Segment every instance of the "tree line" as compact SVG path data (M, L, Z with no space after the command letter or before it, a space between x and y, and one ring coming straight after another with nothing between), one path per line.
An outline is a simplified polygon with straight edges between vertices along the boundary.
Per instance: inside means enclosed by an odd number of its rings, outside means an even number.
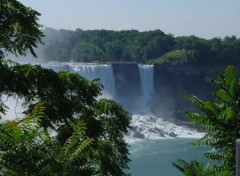
M39 29L40 25L36 22L40 13L26 7L16 0L0 0L1 17L0 26L0 115L4 115L8 109L4 96L24 99L22 106L26 108L23 119L0 121L0 175L16 176L21 175L49 175L53 176L78 175L88 176L92 175L99 176L126 176L131 174L124 173L128 167L129 157L128 145L122 135L127 132L130 124L129 114L118 104L111 100L97 98L101 93L102 87L97 80L89 81L75 73L67 72L57 72L28 64L22 65L5 60L7 51L17 56L25 54L27 49L35 56L34 48L41 41L42 33ZM240 79L236 67L230 66L225 69L224 73L215 72L215 78L208 78L208 80L217 90L213 92L214 100L204 101L188 93L185 98L199 109L199 113L186 112L187 116L195 123L196 127L207 132L205 136L193 144L197 145L206 145L211 147L215 150L205 154L206 158L216 162L213 166L195 160L188 162L180 159L173 165L187 176L214 175L221 176L235 176L235 140L240 137L239 117L240 107ZM237 41L236 37L230 37L220 41ZM182 54L179 50L174 53L168 53L168 57L177 55ZM183 56L194 55L193 51L188 50ZM182 52L188 47L195 47L187 43ZM225 53L227 49L222 48L219 52Z
M160 64L225 64L240 64L240 39L235 36L230 36L223 38L204 39L192 35L190 36L175 37L170 34L166 34L160 30L141 32L134 30L113 31L109 30L85 30L77 29L73 31L71 30L57 30L50 28L45 28L43 31L45 38L43 39L44 45L41 45L37 51L38 55L47 60L69 62L69 61L80 62L128 62Z

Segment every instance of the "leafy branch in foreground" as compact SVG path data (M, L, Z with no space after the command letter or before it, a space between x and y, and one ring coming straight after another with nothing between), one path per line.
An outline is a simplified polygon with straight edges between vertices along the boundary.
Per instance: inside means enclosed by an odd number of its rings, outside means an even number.
M0 171L1 175L76 175L87 175L91 173L91 167L90 163L84 160L87 147L91 144L91 139L84 137L86 128L84 127L84 123L78 122L73 126L74 131L72 135L66 140L65 145L62 146L55 138L52 131L47 130L41 127L41 122L44 117L45 119L44 108L41 104L36 105L32 114L30 114L20 121L18 120L6 121L0 124L0 159Z
M5 61L3 58L9 53L16 55L24 55L28 49L35 56L33 49L37 44L41 42L42 33L39 28L38 19L39 13L25 6L16 0L0 0L0 111L0 115L5 114L8 108L2 98L3 96L12 97L20 97L23 101L25 118L18 120L0 122L0 175L35 175L39 176L44 175L56 176L63 175L76 175L87 176L91 175L100 176L123 176L129 160L128 146L124 140L123 134L129 128L130 118L127 112L119 105L111 100L98 100L97 98L101 93L103 86L97 81L89 81L76 73L66 72L57 73L52 70L42 68L41 66L26 64L22 65Z
M86 134L87 130L86 125L83 121L77 120L72 123L68 124L68 129L71 128L72 132L63 144L58 140L59 132L41 127L41 122L45 117L44 110L45 108L43 104L37 104L34 108L33 112L20 120L8 120L0 124L0 174L3 175L17 176L24 175L28 176L32 175L43 176L47 175L56 176L80 175L82 176L97 175L101 176L110 175L125 175L118 166L117 162L113 161L113 157L117 160L122 157L115 154L118 150L115 150L112 146L113 144L107 140L99 140L98 142L94 139L87 136Z
M216 79L207 78L208 80L217 90L213 92L214 100L212 101L203 101L192 95L188 94L184 97L197 107L201 111L198 113L186 112L187 117L191 119L195 124L198 129L206 131L207 133L204 137L198 140L193 143L194 145L205 146L209 146L215 149L214 151L209 153L205 153L205 157L217 164L207 169L206 175L220 174L224 173L230 175L235 175L235 143L236 139L240 138L240 128L239 124L240 120L240 81L238 77L237 69L233 66L228 66L225 70L223 74L215 72ZM190 170L195 170L201 168L195 161L188 163L180 159L178 162L173 164L184 173Z
M7 52L12 53L16 55L24 55L28 49L32 55L36 57L36 55L34 51L34 47L37 47L37 43L41 43L41 39L43 35L39 27L42 27L37 22L40 13L30 8L26 7L21 3L16 0L0 0L0 15L1 13L0 20L0 59L4 58Z
M127 112L118 104L111 100L104 99L98 100L96 99L100 92L101 88L98 82L93 81L89 81L77 74L68 72L63 72L57 73L39 66L13 64L10 67L8 63L0 65L2 73L0 80L2 87L0 87L0 94L4 94L8 96L18 96L22 98L26 109L25 114L34 114L31 116L36 116L34 108L39 102L44 102L44 118L36 122L39 124L40 129L50 129L54 135L54 139L50 134L50 141L45 148L35 147L44 152L39 155L50 158L48 163L54 163L51 167L52 170L58 170L65 169L61 172L66 175L92 175L96 174L101 175L112 175L121 176L125 174L123 170L127 165L129 158L128 146L123 137L123 133L127 132L130 122L130 118ZM25 124L26 120L21 121L17 121L18 127ZM34 156L31 162L38 162L39 158ZM6 107L2 106L2 114L6 111ZM61 153L62 149L69 157ZM32 136L31 130L26 131ZM24 157L22 163L28 162L28 158L25 162ZM63 165L60 161L68 164ZM48 135L43 138L49 138Z
M231 174L231 172L226 170L224 171L213 171L211 166L202 162L199 162L195 160L188 162L184 160L178 158L177 163L173 163L173 166L179 170L185 175L183 176L230 176Z

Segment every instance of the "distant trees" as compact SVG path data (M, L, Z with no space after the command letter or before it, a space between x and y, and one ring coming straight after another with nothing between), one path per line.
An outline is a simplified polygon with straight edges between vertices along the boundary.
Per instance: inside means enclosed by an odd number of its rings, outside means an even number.
M160 59L156 59L149 61L149 63L156 64L168 64L172 65L183 64L195 64L196 60L198 54L197 51L193 50L173 50L163 55Z
M74 60L72 61L95 62L99 61L128 62L155 63L168 64L172 64L171 60L175 60L173 64L206 64L210 65L219 64L240 64L239 54L240 56L240 40L234 36L230 37L225 37L224 39L214 38L209 40L200 38L195 36L174 37L170 34L166 34L160 30L157 30L145 32L139 32L135 30L117 31L98 30L86 31L79 29L74 31L66 30L58 30L47 28L43 31L46 36L44 40L45 45L38 50L39 53L44 53L43 57L48 60L67 61ZM188 54L188 59L184 56L183 58L179 57L176 59L169 58L165 56L174 51L184 51Z
M183 172L186 176L190 175L192 176L196 175L197 176L202 174L196 171L200 169L205 172L201 175L217 175L231 176L235 175L235 167L236 169L235 160L235 145L236 139L240 138L240 125L239 127L240 120L239 116L240 110L240 81L236 67L229 66L225 69L224 74L215 71L216 79L208 79L209 81L216 89L213 93L215 99L212 101L203 101L192 95L188 94L186 96L187 99L199 109L200 113L186 112L187 117L189 117L195 123L196 127L207 132L207 134L202 138L194 143L195 145L206 146L211 146L214 150L205 154L205 157L214 162L214 166L209 165L209 166L203 164L196 161L192 161L189 163L183 160L179 160L174 165Z
M104 55L100 48L97 46L96 45L83 42L79 42L72 50L70 57L70 60L72 60L76 62L86 62L97 61L101 61L104 56Z
M239 48L240 43L240 39L239 39L234 36L230 37L226 37L223 39L218 38L214 38L209 40L203 39L194 36L190 36L188 37L177 37L176 40L176 45L175 49L182 50L191 50L196 52L197 53L196 58L196 63L201 64L212 64L210 65L219 64L227 65L232 64L240 64L240 60L239 56L240 52L240 46ZM235 54L238 53L237 55Z
M137 62L145 62L150 59L155 58L161 56L165 53L172 50L175 42L173 36L164 34L162 31L158 30L147 32L139 32L134 30L124 31L115 31L99 30L85 31L78 29L74 31L62 30L56 30L47 28L43 31L47 37L44 40L45 45L39 48L39 52L43 52L47 60L70 61L70 60L77 61L91 62L92 61L110 61ZM63 59L64 54L67 58Z

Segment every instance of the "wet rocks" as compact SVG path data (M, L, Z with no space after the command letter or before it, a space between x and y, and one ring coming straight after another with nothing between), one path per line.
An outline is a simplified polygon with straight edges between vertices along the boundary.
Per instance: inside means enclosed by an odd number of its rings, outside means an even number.
M140 133L141 132L135 132L133 135L134 139L135 138L145 139L145 135Z
M177 136L174 132L170 132L168 135L171 137L177 137Z

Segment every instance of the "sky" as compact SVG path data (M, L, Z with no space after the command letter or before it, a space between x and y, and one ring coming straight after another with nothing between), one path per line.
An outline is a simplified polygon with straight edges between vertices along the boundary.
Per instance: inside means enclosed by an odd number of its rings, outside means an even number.
M36 10L42 15L39 18L39 23L46 27L51 27L57 29L67 29L74 30L78 28L85 30L99 29L114 30L126 30L135 29L141 31L146 31L159 29L167 34L171 33L175 36L184 36L193 35L204 38L222 37L235 35L235 36L240 37L240 0L18 0L23 4Z

